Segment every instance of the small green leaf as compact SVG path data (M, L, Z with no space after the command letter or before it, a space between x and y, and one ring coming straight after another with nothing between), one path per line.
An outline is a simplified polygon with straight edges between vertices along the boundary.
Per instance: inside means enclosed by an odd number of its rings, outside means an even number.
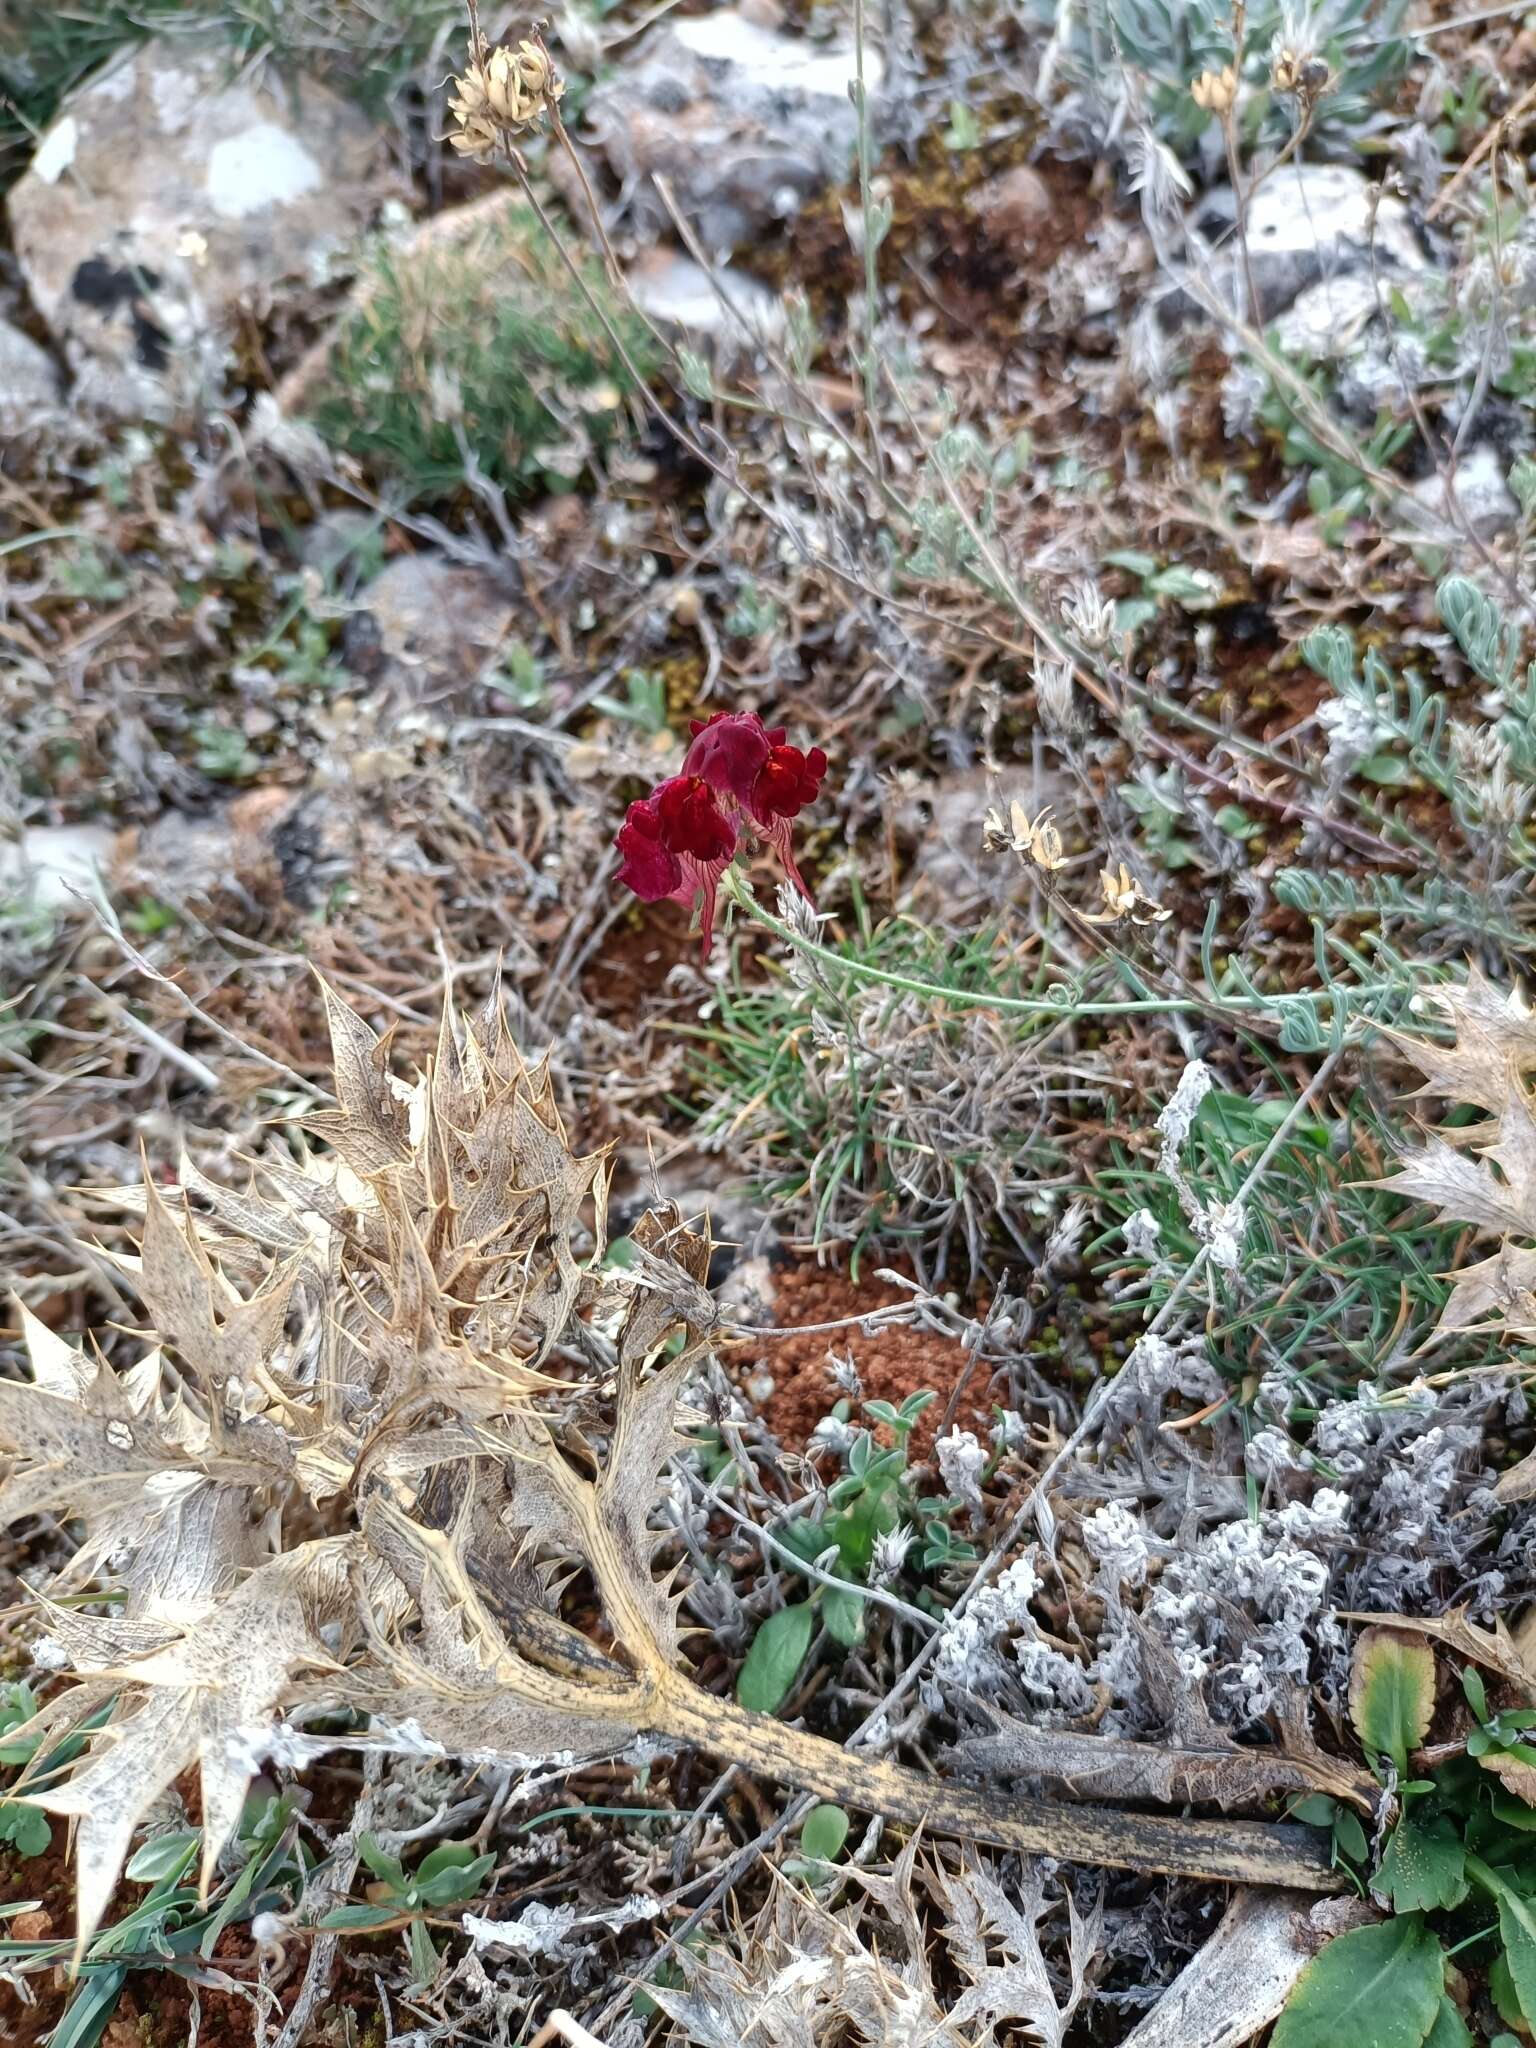
M124 1873L130 1879L141 1882L154 1882L168 1877L177 1878L189 1867L201 1844L201 1832L194 1829L173 1832L158 1836L145 1843L130 1859Z
M19 1802L0 1803L0 1836L9 1840L23 1858L32 1858L44 1854L52 1842L51 1824L41 1809Z
M1338 1808L1336 1802L1328 1795L1321 1793L1311 1793L1294 1800L1288 1808L1289 1816L1308 1825L1319 1827L1329 1827L1333 1825Z
M819 1804L807 1815L800 1831L800 1848L804 1857L833 1862L842 1850L849 1831L848 1815L839 1807L831 1804Z
M411 1964L413 1982L418 1988L429 1985L436 1979L441 1963L441 1958L424 1923L418 1920L411 1922L407 1930L407 1943Z
M1489 1992L1499 2016L1510 2026L1524 2026L1526 2022L1506 1955L1500 1953L1489 1968Z
M477 1861L477 1852L472 1842L445 1842L436 1847L423 1858L413 1874L413 1881L418 1885L447 1870L459 1870Z
M1334 1816L1333 1827L1334 1841L1339 1851L1356 1864L1365 1864L1369 1855L1369 1843L1359 1817L1351 1809L1340 1806Z
M1436 2018L1443 1993L1444 1956L1417 1913L1338 1935L1304 1969L1271 2035L1271 2048L1390 2048L1421 2048Z
M407 1882L402 1864L398 1858L385 1851L371 1832L365 1831L358 1836L358 1850L360 1858L375 1877L402 1892L406 1889Z
M863 1639L865 1626L864 1617L865 1602L855 1594L829 1588L821 1596L822 1617L829 1633L834 1639L847 1648L856 1647Z
M1423 2048L1473 2048L1473 2038L1460 2012L1448 1994L1442 1994L1441 2004Z
M495 1862L493 1853L472 1859L468 1864L447 1866L428 1876L417 1875L412 1884L412 1890L417 1901L430 1907L439 1907L462 1902L477 1895Z
M1380 751L1370 755L1359 763L1358 771L1364 778L1381 787L1395 787L1407 785L1416 778L1410 763L1391 753Z
M1434 1653L1426 1641L1389 1628L1373 1627L1364 1630L1356 1645L1350 1684L1350 1710L1355 1729L1369 1758L1389 1757L1400 1775L1406 1773L1408 1752L1423 1743L1434 1709L1435 1667Z
M1337 626L1323 626L1315 629L1303 639L1301 651L1309 666L1331 683L1336 691L1345 691L1354 678L1354 655L1352 638L1346 630Z
M1474 1666L1468 1665L1461 1672L1461 1681L1465 1697L1479 1723L1485 1722L1488 1717L1486 1687L1481 1675Z
M323 1929L331 1931L346 1931L374 1929L385 1925L396 1916L388 1906L349 1905L333 1909L317 1923Z
M1448 1818L1425 1821L1410 1813L1396 1827L1373 1880L1373 1888L1390 1896L1397 1911L1450 1909L1460 1904L1467 1894L1464 1844Z
M815 1614L810 1602L801 1602L773 1613L759 1628L748 1651L737 1681L737 1701L748 1710L772 1715L789 1694L810 1644Z
M1523 2014L1536 2014L1536 1906L1508 1887L1502 1885L1497 1894L1500 1932L1514 1989Z

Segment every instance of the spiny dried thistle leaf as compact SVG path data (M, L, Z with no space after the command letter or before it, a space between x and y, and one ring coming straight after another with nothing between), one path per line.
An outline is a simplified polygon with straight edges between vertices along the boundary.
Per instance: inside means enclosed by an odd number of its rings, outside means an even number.
M1449 1047L1390 1030L1387 1034L1427 1077L1420 1092L1480 1108L1486 1115L1474 1124L1430 1134L1423 1146L1407 1155L1395 1175L1373 1184L1435 1204L1443 1220L1462 1221L1507 1240L1493 1258L1458 1272L1439 1326L1441 1332L1501 1326L1513 1338L1536 1336L1536 1250L1522 1240L1536 1239L1536 1123L1528 1083L1536 1068L1536 1021L1518 988L1500 993L1475 969L1464 987L1434 988L1422 1000L1450 1018L1455 1036Z
M110 1617L51 1608L52 1662L75 1680L36 1717L39 1730L77 1729L110 1710L66 1775L24 1796L78 1821L78 1948L100 1923L139 1820L185 1769L202 1773L205 1884L263 1758L351 1743L514 1763L569 1764L622 1750L643 1732L694 1743L841 1801L1029 1853L1328 1889L1339 1880L1301 1830L1011 1804L1001 1813L988 1800L759 1717L699 1689L677 1667L676 1592L655 1570L653 1516L677 1435L682 1386L717 1322L706 1279L712 1242L670 1208L640 1219L629 1269L603 1266L607 1158L571 1152L546 1068L526 1068L494 1007L474 1020L446 1012L434 1058L411 1085L390 1073L386 1043L327 991L339 1108L309 1123L329 1149L295 1146L251 1162L250 1186L234 1195L191 1173L174 1194L147 1183L124 1202L144 1217L140 1257L126 1263L155 1326L156 1348L121 1376L24 1320L36 1379L0 1385L0 1448L15 1461L0 1503L9 1520L44 1509L80 1517L84 1540L62 1583L110 1585L120 1604ZM560 1615L560 1588L579 1568L591 1571L612 1651ZM304 1733L343 1706L371 1716L360 1735Z
M441 1723L443 1747L536 1755L609 1751L632 1739L633 1674L592 1696L514 1650L482 1604L465 1551L474 1535L494 1565L493 1530L423 1528L412 1517L441 1478L459 1500L476 1499L475 1473L528 1451L565 1469L553 1435L563 1412L591 1390L543 1371L581 1302L607 1298L618 1370L635 1395L614 1426L629 1484L606 1480L575 1496L579 1532L599 1531L621 1570L644 1575L635 1610L661 1625L671 1611L650 1578L645 1522L671 1442L678 1369L638 1387L645 1360L679 1325L678 1300L697 1308L703 1266L692 1239L679 1239L686 1263L648 1251L645 1287L599 1273L606 1156L571 1153L546 1070L526 1068L498 1019L445 1016L435 1060L410 1086L389 1072L387 1043L326 989L339 1107L308 1124L328 1150L254 1161L248 1189L235 1194L191 1170L164 1194L150 1177L123 1200L144 1218L138 1257L121 1260L160 1342L126 1374L76 1351L22 1311L33 1382L0 1382L0 1445L13 1462L0 1496L3 1520L48 1511L79 1518L84 1537L63 1582L112 1581L122 1604L110 1621L52 1608L53 1661L71 1670L87 1716L112 1698L113 1714L63 1781L27 1796L79 1821L79 1942L87 1942L108 1902L139 1818L185 1768L202 1770L206 1879L283 1715L365 1702L390 1723ZM546 1582L515 1567L521 1533L501 1500L503 1587L548 1606ZM285 1550L286 1529L323 1509L340 1535Z

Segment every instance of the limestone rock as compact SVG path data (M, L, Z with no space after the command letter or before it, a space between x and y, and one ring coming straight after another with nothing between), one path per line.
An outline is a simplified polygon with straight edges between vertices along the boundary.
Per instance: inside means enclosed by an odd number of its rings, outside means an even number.
M15 433L55 409L60 395L59 377L55 365L45 350L18 329L0 319L0 431Z
M439 702L472 683L506 641L515 615L514 601L489 570L453 563L440 556L424 553L399 557L368 583L359 599L364 610L349 625L346 641L348 665L407 702ZM366 620L366 630L352 630Z
M110 869L116 844L112 830L91 823L52 827L28 827L16 842L0 841L0 902L10 901L36 913L66 912L76 907L78 895L104 902L103 877Z
M669 23L649 39L638 58L596 89L588 103L589 124L618 179L638 226L664 233L668 218L649 181L660 173L711 254L726 254L795 212L810 196L843 176L856 146L857 120L848 92L856 71L851 45L818 43L774 29L739 6ZM883 75L878 55L867 50L865 86L873 98Z
M1381 192L1350 164L1298 163L1284 166L1262 182L1251 197L1245 217L1248 253L1262 320L1271 321L1295 303L1302 293L1322 280L1357 272L1369 274L1373 257L1384 282L1424 271L1427 261L1414 232L1409 211L1400 200ZM1231 191L1218 191L1200 204L1197 226L1208 239L1219 243L1218 280L1228 303L1244 304L1247 289L1235 229L1235 207Z
M122 415L166 417L181 404L219 394L230 316L240 301L259 298L281 279L297 275L318 283L370 218L382 193L380 136L362 112L314 81L266 85L253 73L233 77L227 49L149 42L76 93L44 138L9 200L14 247L35 304L62 344L77 374L76 400Z
M753 334L772 342L782 334L785 322L784 307L777 294L754 278L723 265L716 268L713 282L704 268L674 250L660 247L647 251L629 270L628 283L639 308L660 325L680 329L685 335L719 344L724 350L750 352Z
M1505 478L1504 466L1494 445L1483 441L1469 450L1457 464L1452 479L1459 519L1447 499L1444 477L1434 471L1413 486L1414 499L1443 521L1448 539L1463 535L1467 526L1481 539L1488 540L1517 525L1520 508Z

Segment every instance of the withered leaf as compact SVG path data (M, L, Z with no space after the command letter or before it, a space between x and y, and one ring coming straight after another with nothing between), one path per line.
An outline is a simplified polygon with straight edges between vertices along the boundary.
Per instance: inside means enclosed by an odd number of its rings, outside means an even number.
M131 1644L107 1634L91 1649L75 1638L86 1674L114 1680L121 1689L119 1714L97 1736L68 1781L27 1793L30 1802L77 1821L77 1957L83 1953L111 1896L139 1819L181 1772L196 1764L200 1769L203 1817L203 1889L238 1822L249 1784L265 1753L274 1712L296 1668L333 1661L319 1630L347 1606L347 1559L356 1539L325 1539L289 1552L255 1571L203 1623L152 1649L118 1655Z

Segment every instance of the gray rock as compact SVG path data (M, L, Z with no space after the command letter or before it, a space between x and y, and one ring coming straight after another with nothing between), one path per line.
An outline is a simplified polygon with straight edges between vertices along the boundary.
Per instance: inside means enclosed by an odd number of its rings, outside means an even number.
M1420 480L1413 488L1413 498L1442 520L1448 540L1464 535L1467 525L1480 539L1489 540L1517 525L1520 509L1506 480L1503 462L1493 444L1484 441L1467 452L1457 465L1452 480L1459 519L1448 500L1444 479L1437 471Z
M0 320L0 429L12 433L48 415L57 405L60 395L60 383L57 369L47 352L19 330Z
M851 45L814 43L761 24L741 8L723 8L699 17L671 22L649 39L639 57L597 88L588 102L589 124L615 173L638 225L652 232L664 232L668 218L650 183L661 174L711 254L725 254L794 212L812 195L843 176L856 146L857 120L847 89L856 72ZM866 50L865 83L873 97L884 75L877 55Z
M1353 350L1377 313L1380 296L1378 284L1366 270L1328 277L1305 289L1275 323L1275 338L1288 355L1318 362L1339 360Z
M367 584L359 599L371 629L365 637L354 634L351 621L347 637L350 664L405 700L420 704L439 701L472 684L505 643L515 615L514 603L490 571L454 563L434 554L400 556ZM349 651L362 638L370 659L359 663Z
M754 277L717 265L713 281L703 267L673 250L659 246L646 252L631 268L627 276L631 291L642 311L659 324L677 328L690 337L712 341L724 349L750 352L752 335L772 343L782 334L786 318L780 297Z
M362 112L311 80L268 90L253 74L232 80L228 50L187 45L149 43L90 82L49 129L9 200L13 242L33 301L60 340L77 374L75 399L120 415L168 416L181 404L217 395L225 366L228 320L236 305L295 275L318 283L372 214L381 194L379 134Z
M966 196L965 205L995 243L1020 256L1027 256L1055 216L1056 207L1042 174L1027 164L1019 164L985 181Z
M1427 267L1405 205L1381 191L1350 165L1311 163L1286 165L1265 180L1251 197L1246 216L1246 237L1254 284L1263 320L1272 321L1313 285L1351 273L1371 271L1372 256L1383 279L1414 275ZM1201 202L1197 222L1206 238L1222 238L1217 281L1229 303L1242 304L1247 291L1235 230L1235 207L1231 191L1220 191Z

